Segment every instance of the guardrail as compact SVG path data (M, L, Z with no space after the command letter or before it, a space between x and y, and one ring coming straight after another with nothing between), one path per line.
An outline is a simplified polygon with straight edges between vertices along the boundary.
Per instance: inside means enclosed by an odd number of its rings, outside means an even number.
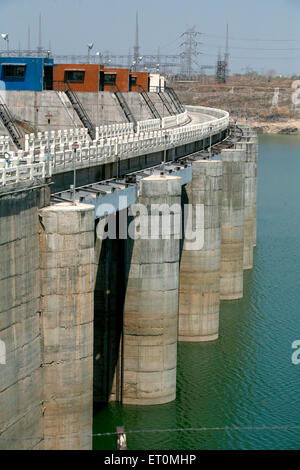
M66 145L71 144L75 141L80 142L84 142L88 140L88 132L87 128L74 128L76 129L59 130L50 132L49 141L50 145ZM48 131L43 132L38 132L36 136L34 133L25 135L25 152L34 153L40 150L41 147L48 147Z
M151 119L142 121L138 121L136 132L134 132L134 127L132 123L118 123L96 127L96 135L95 140L115 138L116 137L122 137L151 131L183 124L188 121L188 115L186 110L185 112L173 116L169 116L162 119ZM48 141L51 147L55 146L56 147L72 146L75 141L88 144L90 140L88 136L88 130L85 128L77 128L73 129L51 131L48 140L48 135L48 131L40 132L36 135L32 133L25 135L25 152L36 154L47 150L48 145ZM9 145L6 140L3 144L3 153L5 148L9 148ZM1 139L0 141L0 154L1 152Z
M45 162L41 163L29 164L25 165L11 166L4 168L0 168L0 187L10 184L17 183L24 181L34 180L36 178L44 178L46 174L45 168L46 164Z
M179 146L208 137L224 130L229 126L229 112L209 108L188 106L187 111L212 115L215 119L211 121L166 129L156 129L137 133L139 134L130 133L125 135L92 141L79 142L76 153L76 167L79 168L114 162L117 158L122 160ZM48 159L51 163L49 172L55 174L74 168L74 155L72 146L68 145L61 148L53 144L48 155L48 149L42 146L39 155L30 154L23 157L24 164L15 165L15 157L9 165L8 161L0 167L0 186L38 177L45 177Z
M10 150L10 137L8 136L0 136L0 154L4 154L4 152L9 152Z

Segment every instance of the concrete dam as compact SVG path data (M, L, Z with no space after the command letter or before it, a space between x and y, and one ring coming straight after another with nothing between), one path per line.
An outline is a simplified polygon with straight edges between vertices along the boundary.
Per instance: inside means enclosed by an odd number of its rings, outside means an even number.
M166 94L169 110L162 118L149 118L137 92L131 96L129 105L135 120L115 119L114 123L94 127L94 139L76 113L77 124L70 130L72 116L60 102L54 103L39 132L27 133L20 138L20 148L13 143L10 130L3 125L0 150L0 449L92 449L93 403L115 401L134 406L163 404L176 399L177 341L195 342L219 340L219 302L243 298L243 271L253 267L253 250L256 244L256 194L258 145L257 136L247 124L235 126L226 111L198 106L176 106ZM22 119L35 120L31 97L24 109L16 111L20 96L7 92L9 109ZM91 114L92 96L79 96L84 108ZM41 106L48 106L52 91L38 94ZM114 101L109 92L103 92L105 99ZM114 117L112 102L110 121ZM51 113L52 130L48 127Z

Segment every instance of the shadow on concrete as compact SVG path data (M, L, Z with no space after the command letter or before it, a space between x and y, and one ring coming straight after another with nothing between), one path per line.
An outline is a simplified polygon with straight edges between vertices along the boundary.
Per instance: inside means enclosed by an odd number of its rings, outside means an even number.
M122 400L122 355L123 315L126 290L133 247L133 240L129 239L127 240L119 237L120 217L119 211L116 216L116 227L117 239L107 239L102 241L101 249L97 271L94 296L94 404L107 403L110 399L121 402ZM128 216L128 224L131 220Z
M179 267L181 263L181 261L183 248L185 237L185 229L186 225L185 221L187 218L187 212L185 209L185 205L189 204L189 200L188 195L186 191L186 185L182 185L181 204L181 214L182 212L181 222L182 226L181 227L181 237L179 245Z

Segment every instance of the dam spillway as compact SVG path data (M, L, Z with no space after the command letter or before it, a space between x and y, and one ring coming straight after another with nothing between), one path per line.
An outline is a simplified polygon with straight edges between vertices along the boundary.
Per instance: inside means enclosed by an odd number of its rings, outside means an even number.
M216 341L219 334L219 299L241 298L243 289L243 270L251 267L251 251L256 243L256 226L255 222L257 142L255 134L246 126L240 126L239 142L229 135L229 115L223 111L200 107L186 107L184 112L165 119L163 128L158 122L139 121L137 131L128 125L99 129L95 141L87 140L86 131L33 135L26 137L26 150L11 153L11 161L0 168L1 253L6 262L1 265L0 336L6 347L6 364L1 366L0 396L6 410L0 422L0 435L8 440L0 441L2 448L86 449L91 448L92 421L93 391L96 401L114 400L139 405L166 403L176 398L177 341ZM138 219L139 227L154 221L159 229L157 238L135 239L127 235ZM224 142L220 161L211 159L211 147ZM199 237L199 243L193 246L187 235L189 226ZM12 439L22 434L29 437L21 443ZM76 167L76 188L70 189ZM105 236L110 227L115 228L112 238ZM147 209L147 213L131 212L138 207ZM190 213L183 211L184 205L190 205ZM194 216L199 205L199 219ZM124 214L128 212L124 230ZM76 433L83 438L71 438ZM163 232L168 225L170 233Z

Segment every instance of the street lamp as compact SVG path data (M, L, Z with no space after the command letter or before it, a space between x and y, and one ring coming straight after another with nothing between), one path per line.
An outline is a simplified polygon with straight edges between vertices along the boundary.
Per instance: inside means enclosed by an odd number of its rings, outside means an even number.
M76 192L76 152L79 145L78 142L75 141L72 145L73 151L73 205L76 205L76 200L75 196Z
M49 175L50 175L50 122L52 115L49 111L45 116L47 118L48 126L48 148L47 157L46 174Z
M98 56L98 85L97 102L97 110L98 126L100 125L99 107L99 100L100 82L100 67L101 53L102 52L98 51L96 52L96 56Z
M234 123L234 148L236 148L236 132L237 124L237 120L235 120Z
M7 52L9 52L9 37L8 33L1 33L1 35L2 39L6 41L7 43Z
M5 161L6 165L6 167L9 167L11 162L10 160L11 156L9 152L5 151L4 154ZM8 158L6 157L7 155L8 157Z
M212 129L213 129L212 125L209 126L210 134L210 142L209 153L209 157L211 160L212 152L212 148L211 150L212 144Z
M164 145L165 143L164 149L164 153L163 168L165 171L165 166L167 159L167 145L168 131L164 131Z

